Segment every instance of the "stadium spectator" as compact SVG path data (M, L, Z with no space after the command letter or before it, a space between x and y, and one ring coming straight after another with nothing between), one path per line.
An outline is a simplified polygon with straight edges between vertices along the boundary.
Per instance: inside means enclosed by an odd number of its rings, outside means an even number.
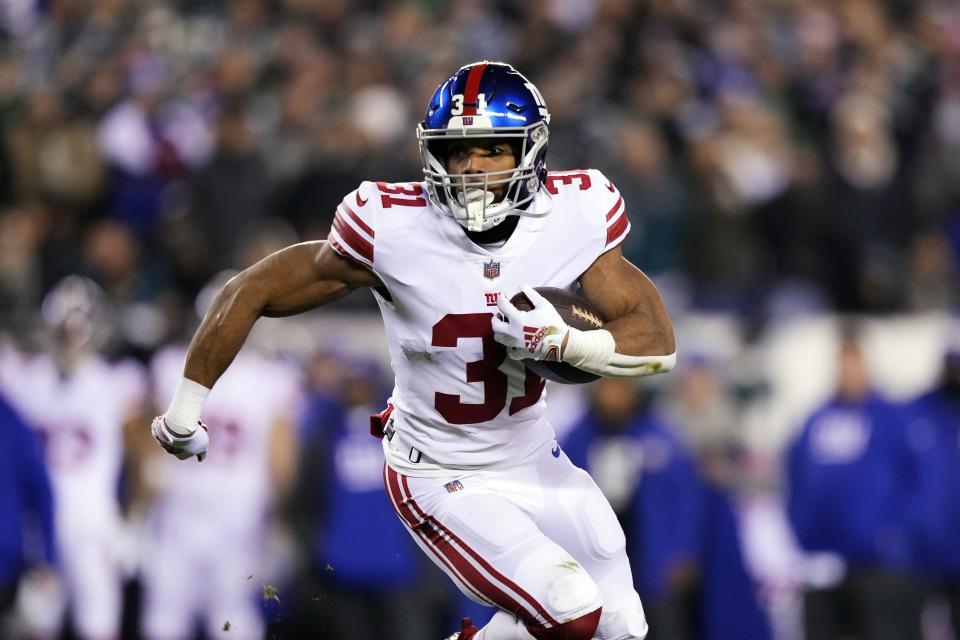
M905 412L872 390L863 353L854 336L845 336L838 352L839 366L836 396L811 414L787 452L788 516L803 550L814 552L829 552L838 555L846 565L846 576L836 587L811 589L804 595L806 637L829 640L849 634L873 640L915 638L920 634L920 601L917 586L909 574L914 558L907 514L915 491L916 471L908 442Z
M933 595L946 601L951 615L954 637L960 637L960 549L956 543L960 534L960 510L956 497L960 482L960 352L952 348L945 353L941 376L936 386L910 404L910 431L913 447L918 455L917 467L919 476L917 492L913 498L911 512L915 514L919 566L925 579L933 584Z
M694 637L696 613L692 606L701 579L700 544L703 522L702 482L695 469L693 461L680 444L673 427L651 406L649 396L642 395L631 381L603 380L594 383L589 409L563 440L562 449L576 465L591 472L623 523L637 587L650 623L650 639L677 640Z
M759 585L749 572L745 558L744 520L740 512L748 498L746 488L749 484L748 470L751 463L739 413L731 392L725 388L718 363L706 356L694 353L685 359L669 401L669 413L696 464L703 483L702 506L702 523L699 530L699 565L701 578L696 596L697 626L696 637L704 639L747 638L759 640L773 638L768 614L759 599Z

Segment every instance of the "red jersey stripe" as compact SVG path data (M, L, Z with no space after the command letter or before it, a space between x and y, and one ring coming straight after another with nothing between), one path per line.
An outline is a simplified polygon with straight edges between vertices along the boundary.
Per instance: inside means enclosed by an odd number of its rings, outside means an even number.
M629 228L629 219L624 212L607 230L607 234L606 245L608 249L613 241L621 238Z
M608 222L615 216L617 212L623 205L623 199L621 195L618 199L614 206L610 209L606 215L606 219Z
M485 64L478 64L471 69L468 76L464 92L464 104L463 115L468 116L477 115L477 99L480 82L483 73L487 65Z
M331 229L327 239L328 241L338 253L347 258L367 266L359 256L353 250L345 248L344 243L335 229Z
M357 253L371 263L373 262L374 250L373 244L364 238L338 216L335 216L333 226L342 241Z
M345 199L341 204L346 213L356 224L362 230L371 238L375 238L374 230L367 225L347 204Z

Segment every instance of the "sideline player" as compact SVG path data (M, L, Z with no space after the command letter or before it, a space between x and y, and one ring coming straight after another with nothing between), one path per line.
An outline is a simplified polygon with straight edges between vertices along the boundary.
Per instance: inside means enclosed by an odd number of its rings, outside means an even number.
M189 637L199 622L209 638L227 637L236 640L256 640L264 637L264 624L256 595L265 585L276 582L266 553L271 517L286 496L296 474L296 449L293 419L301 404L302 384L298 369L251 341L218 386L218 392L205 407L214 435L205 464L174 469L175 460L166 456L144 469L151 478L154 495L147 521L147 544L142 567L144 595L141 635L149 640L175 640ZM158 351L150 363L157 402L168 400L179 379L186 348L177 342ZM208 284L198 299L198 307L213 297ZM217 288L226 278L214 278Z
M0 351L0 386L30 425L40 432L52 483L56 540L60 574L77 636L85 640L99 640L119 637L125 564L121 544L123 528L118 492L128 426L143 418L147 383L141 365L129 359L112 364L97 353L109 331L108 301L99 286L87 279L73 274L60 281L43 300L42 318L52 338L51 350L31 356L11 348ZM47 602L47 609L52 612L63 603Z
M623 533L608 503L587 473L573 466L555 443L553 429L544 417L544 380L526 370L521 360L554 357L606 377L633 377L671 370L675 361L675 343L668 316L650 279L622 257L619 247L629 230L623 198L599 170L546 172L549 113L537 88L509 65L486 61L464 66L438 87L417 130L426 180L401 184L365 182L343 199L327 242L305 242L275 253L235 277L220 292L192 341L181 382L166 413L153 421L153 436L170 452L183 459L205 456L209 436L198 418L209 390L235 357L257 317L290 315L333 301L360 287L372 288L384 319L396 381L388 408L383 415L386 489L392 504L418 544L472 599L501 609L481 631L465 623L458 640L644 638L648 627L632 581ZM610 321L602 330L580 331L567 327L555 309L527 285L579 289ZM531 311L517 311L508 299L522 289L535 305Z

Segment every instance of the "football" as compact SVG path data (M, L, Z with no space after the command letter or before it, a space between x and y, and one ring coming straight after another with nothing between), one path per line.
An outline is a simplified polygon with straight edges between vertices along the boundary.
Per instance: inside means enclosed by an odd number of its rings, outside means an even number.
M553 304L559 314L569 326L581 330L591 330L600 328L607 322L600 312L588 301L581 297L559 288L549 287L535 287L536 291ZM525 366L545 379L565 384L581 384L597 380L599 376L579 369L567 363L529 360L524 360ZM520 310L527 311L534 307L522 291L511 298L511 303Z

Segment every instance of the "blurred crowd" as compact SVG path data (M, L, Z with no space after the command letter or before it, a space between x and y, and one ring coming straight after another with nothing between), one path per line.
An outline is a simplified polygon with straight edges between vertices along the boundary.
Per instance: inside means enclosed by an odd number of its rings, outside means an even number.
M260 233L278 242L325 237L337 201L362 179L412 180L421 174L413 131L434 88L462 63L484 58L509 60L539 86L553 115L548 165L555 170L596 166L609 174L626 198L634 230L624 250L639 266L658 278L675 308L736 312L759 329L772 318L823 309L877 312L948 309L956 306L960 124L960 8L948 1L868 0L566 0L462 2L349 0L138 0L9 0L0 12L0 205L0 311L7 322L25 324L44 291L67 272L91 274L125 310L126 340L149 352L180 329L178 312L217 270L250 262L243 250Z
M948 0L417 0L6 0L0 8L0 397L0 637L137 638L235 637L430 638L449 633L472 604L458 597L412 545L383 498L379 443L368 435L368 415L381 408L390 386L379 364L325 348L343 341L347 325L315 340L296 329L257 337L210 398L207 419L214 430L209 461L177 463L144 438L149 417L166 406L189 333L224 275L295 241L325 238L338 201L362 180L418 180L422 172L413 131L434 88L459 66L482 58L510 61L539 87L551 111L550 169L600 168L619 186L633 226L623 252L656 280L676 321L690 314L727 313L748 342L786 320L827 312L874 314L956 312L960 294L960 5ZM800 424L785 451L758 455L743 443L744 420L757 392L707 353L686 359L668 384L597 383L581 394L550 388L563 448L597 478L627 530L638 587L654 627L651 639L960 638L960 510L958 506L960 356L949 351L930 394L906 402L885 400L867 380L855 335L839 347L836 397ZM356 294L337 304L360 318L374 309L370 295Z

